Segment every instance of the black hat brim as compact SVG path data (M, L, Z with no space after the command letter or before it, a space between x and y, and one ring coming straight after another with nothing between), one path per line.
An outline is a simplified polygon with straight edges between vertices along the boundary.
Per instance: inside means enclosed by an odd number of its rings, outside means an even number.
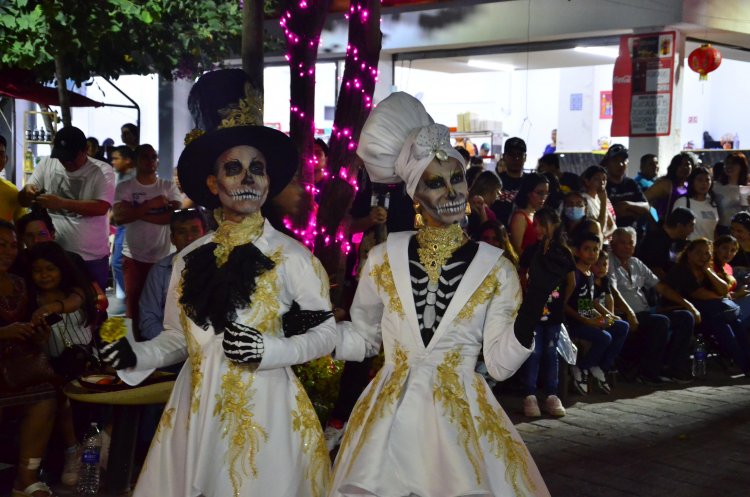
M221 206L218 196L211 193L206 184L206 178L214 173L215 160L225 151L233 147L244 145L251 146L261 151L266 159L270 185L267 199L271 199L286 187L295 175L298 165L298 154L295 146L289 137L281 131L263 126L237 126L228 128L222 128L206 133L189 143L183 151L178 161L177 170L181 188L188 197L196 203L211 210Z

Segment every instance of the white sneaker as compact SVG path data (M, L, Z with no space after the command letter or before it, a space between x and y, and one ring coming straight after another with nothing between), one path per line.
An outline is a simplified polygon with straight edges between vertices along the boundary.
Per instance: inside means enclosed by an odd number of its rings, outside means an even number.
M605 374L601 368L596 366L590 368L590 372L596 381L597 387L603 392L607 394L611 393L611 386L608 384L607 379Z
M63 470L61 476L61 482L66 486L74 486L77 484L80 465L82 455L79 444L70 448L66 449L65 454Z
M525 416L530 417L540 417L541 413L536 396L534 395L530 395L526 397L525 396L523 405L524 411Z
M561 417L565 416L566 412L564 407L560 399L555 395L549 395L545 401L545 411L552 416L557 417Z
M328 451L331 452L340 445L344 432L346 426L345 422L340 429L330 424L327 425L324 431L324 435L326 446Z
M573 364L570 368L571 374L573 378L573 382L574 386L578 392L582 395L588 395L588 370L582 370Z

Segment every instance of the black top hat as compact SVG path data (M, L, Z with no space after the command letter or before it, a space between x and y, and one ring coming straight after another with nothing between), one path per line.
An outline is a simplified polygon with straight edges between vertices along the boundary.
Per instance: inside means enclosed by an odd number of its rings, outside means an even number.
M262 101L262 95L256 92L241 69L223 69L203 74L189 92L188 106L196 123L196 129L186 137L186 146L178 160L177 171L181 187L187 196L198 204L211 209L220 207L219 197L211 193L206 184L206 178L213 173L216 159L227 149L242 145L253 146L265 155L270 182L268 199L273 198L285 188L294 176L298 165L298 155L295 145L285 133L262 125L262 107L256 104Z

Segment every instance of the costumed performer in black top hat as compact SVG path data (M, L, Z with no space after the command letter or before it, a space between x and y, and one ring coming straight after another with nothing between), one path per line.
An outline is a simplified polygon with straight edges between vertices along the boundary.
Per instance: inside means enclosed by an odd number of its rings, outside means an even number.
M299 157L290 139L279 131L258 125L263 113L254 102L258 101L241 70L221 70L204 74L191 89L188 104L199 129L188 135L189 141L178 162L178 176L185 193L197 204L213 210L219 228L185 248L175 259L165 312L164 331L152 341L133 343L124 338L105 347L102 354L126 382L134 383L154 369L186 360L165 409L134 493L134 497L252 497L320 497L327 492L330 464L319 421L311 403L290 367L329 354L334 347L336 332L330 304L328 278L321 264L304 246L275 230L259 213L264 202L280 192L294 176ZM282 315L293 306L324 311L314 323L304 322L296 330L282 325Z

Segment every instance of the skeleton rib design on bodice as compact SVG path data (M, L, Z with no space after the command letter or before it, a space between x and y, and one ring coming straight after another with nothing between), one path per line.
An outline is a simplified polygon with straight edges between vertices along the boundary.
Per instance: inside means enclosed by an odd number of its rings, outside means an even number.
M417 250L418 244L414 236L409 243L409 264L412 289L421 335L425 346L427 346L438 327L444 313L456 291L465 272L477 252L478 246L475 242L468 242L455 251L442 267L438 281L430 284L426 270L420 261Z

